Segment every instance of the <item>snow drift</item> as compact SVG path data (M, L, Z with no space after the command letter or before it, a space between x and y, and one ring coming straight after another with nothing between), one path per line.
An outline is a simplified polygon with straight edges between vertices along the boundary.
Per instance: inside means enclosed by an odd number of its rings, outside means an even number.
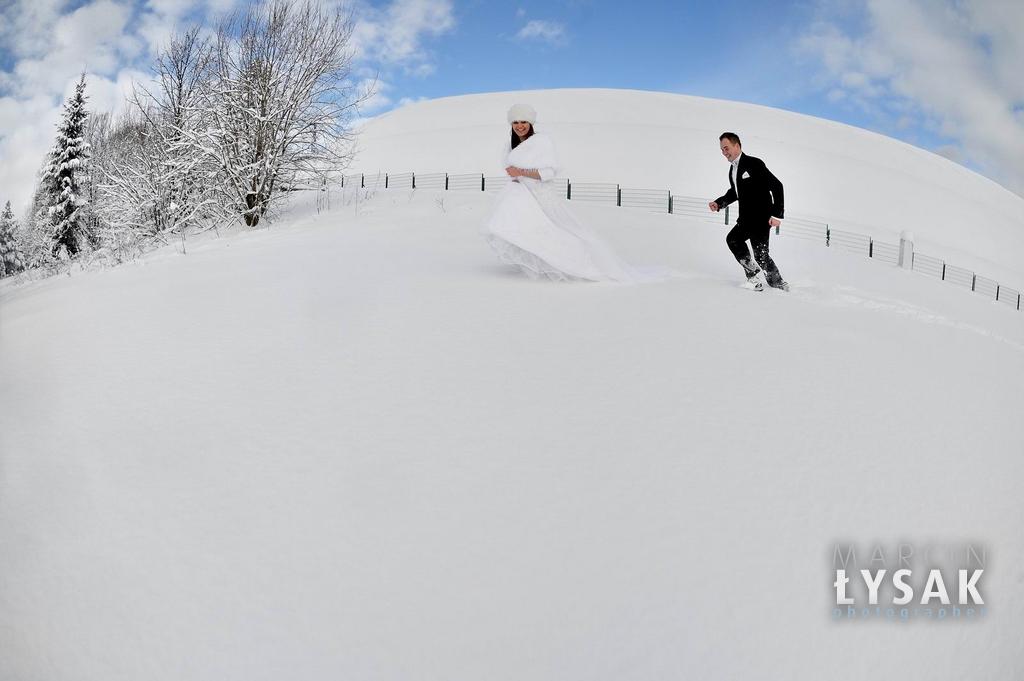
M168 249L122 267L20 285L0 281L0 679L287 679L859 679L879 673L908 678L1020 678L1024 672L1024 515L1021 511L1024 348L1021 313L939 281L802 240L773 239L773 254L793 291L745 291L719 224L582 204L570 206L635 265L668 265L682 274L670 282L638 285L533 282L507 272L476 232L492 197L481 192L331 192L331 211L300 204L270 228L189 243L188 256ZM926 555L945 570L961 565L969 545L985 556L981 605L957 605L956 574L944 574L953 605L921 604ZM859 569L898 569L898 544L915 546L915 613L902 620L889 583L879 593L880 615L868 607ZM837 616L835 545L858 547L849 571L858 617ZM416 168L422 124L397 135ZM468 120L492 119L483 97L462 102ZM850 186L849 167L837 166L832 180ZM725 176L712 144L707 163Z
M513 103L528 102L538 110L537 129L551 134L557 144L565 176L576 182L617 183L623 187L671 190L675 194L712 200L727 189L727 166L718 149L718 135L727 130L740 134L745 152L763 159L785 185L787 215L824 221L836 229L855 232L894 243L903 229L913 232L920 251L1024 291L1024 199L988 179L945 158L882 135L840 123L756 105L666 93L596 89L559 89L479 94L429 100L383 114L367 122L361 136L362 150L352 169L364 173L501 173L499 148L508 135L505 112Z

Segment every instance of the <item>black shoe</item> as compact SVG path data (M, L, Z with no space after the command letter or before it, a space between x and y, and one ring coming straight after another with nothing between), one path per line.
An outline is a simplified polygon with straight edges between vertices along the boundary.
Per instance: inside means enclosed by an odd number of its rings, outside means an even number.
M780 280L780 282L768 284L772 287L778 289L788 292L790 289L789 285L787 282Z

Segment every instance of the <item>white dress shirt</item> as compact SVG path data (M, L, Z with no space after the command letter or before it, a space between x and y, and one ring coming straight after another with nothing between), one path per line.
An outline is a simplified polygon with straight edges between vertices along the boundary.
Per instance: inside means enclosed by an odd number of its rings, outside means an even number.
M735 160L731 162L731 168L730 172L737 197L738 199L738 167L740 159L742 156L742 151L741 154L737 156Z

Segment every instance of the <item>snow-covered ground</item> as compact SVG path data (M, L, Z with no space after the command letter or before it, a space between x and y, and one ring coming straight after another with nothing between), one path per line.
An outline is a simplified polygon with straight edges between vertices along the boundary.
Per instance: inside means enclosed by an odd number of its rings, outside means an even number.
M942 157L894 139L840 123L756 105L667 93L598 89L557 89L478 94L432 100L392 111L369 121L362 133L363 152L352 169L362 173L479 173L499 175L499 151L508 136L506 112L513 103L530 102L538 112L537 129L550 134L557 144L566 177L575 182L617 183L623 187L669 190L674 194L711 200L726 192L728 167L719 150L718 135L728 130L740 135L745 153L762 158L785 185L787 215L825 222L835 229L862 234L896 244L903 229L914 233L918 251L1024 291L1024 199L992 181Z
M492 195L418 190L332 195L331 211L316 212L308 198L268 229L190 242L187 256L168 249L122 267L0 288L0 679L690 679L1021 678L1024 674L1024 418L1024 314L929 277L801 240L774 238L772 250L793 291L744 291L720 224L572 203L633 264L668 264L681 274L670 282L642 285L531 282L506 270L476 234ZM887 560L880 617L836 618L835 545L857 547L857 569L884 567L869 558L878 544ZM900 543L914 546L915 616L886 618ZM985 556L981 606L957 606L956 575L968 543ZM944 574L952 605L921 605L927 546ZM867 608L861 576L851 564L849 593Z

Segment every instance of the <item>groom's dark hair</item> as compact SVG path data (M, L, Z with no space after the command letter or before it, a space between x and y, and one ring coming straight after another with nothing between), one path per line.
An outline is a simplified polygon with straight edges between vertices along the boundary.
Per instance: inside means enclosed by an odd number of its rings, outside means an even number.
M719 136L719 140L727 139L733 144L737 145L742 146L738 135L732 132L725 132Z
M512 129L511 136L511 149L515 149L521 142L519 136ZM529 122L529 130L527 134L525 139L529 139L535 132L533 124Z

